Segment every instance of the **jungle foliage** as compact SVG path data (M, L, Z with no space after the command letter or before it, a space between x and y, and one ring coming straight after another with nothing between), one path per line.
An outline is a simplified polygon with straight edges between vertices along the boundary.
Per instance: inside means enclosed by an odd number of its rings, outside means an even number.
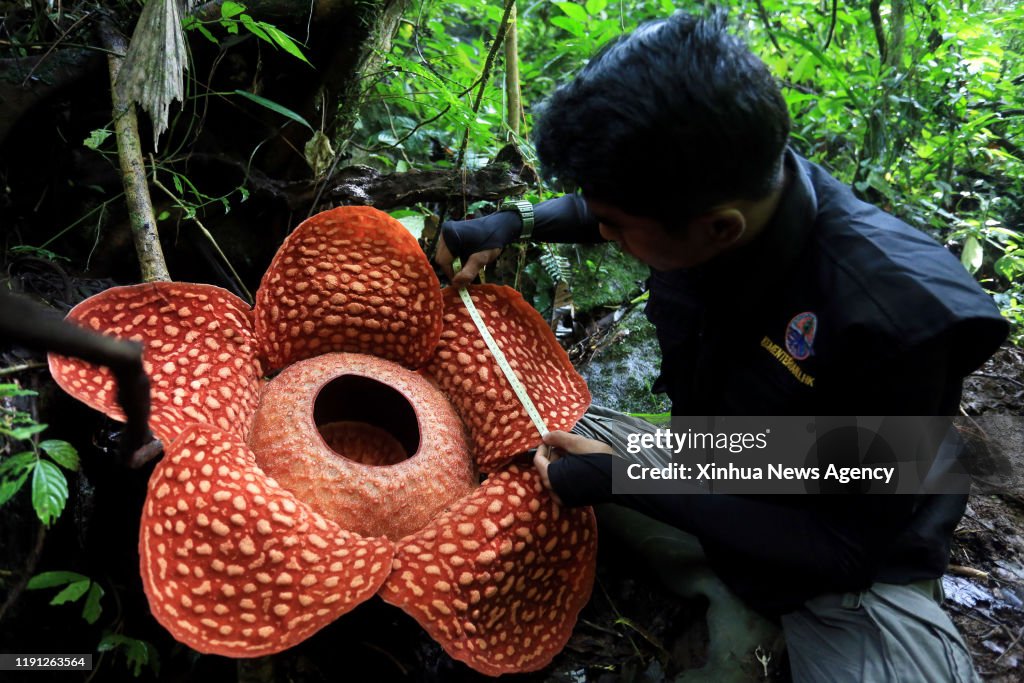
M779 78L794 121L793 144L804 156L824 165L863 196L951 246L995 298L1014 325L1018 344L1024 331L1024 152L1019 145L1024 138L1024 5L987 0L910 2L790 0L731 0L728 4L733 25ZM455 161L444 153L457 148L463 131L468 131L468 161L489 156L509 138L527 145L532 106L577 70L600 46L643 21L681 8L700 12L699 3L675 3L668 0L602 0L539 2L522 6L518 15L518 52L523 108L523 132L516 136L507 115L507 91L500 64L484 85L482 105L475 113L469 103L503 10L499 2L422 0L403 19L386 70L359 121L359 147L380 163L400 169Z

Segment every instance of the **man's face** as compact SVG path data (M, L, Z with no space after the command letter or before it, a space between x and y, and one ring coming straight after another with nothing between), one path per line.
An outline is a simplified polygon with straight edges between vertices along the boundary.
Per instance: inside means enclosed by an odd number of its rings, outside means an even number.
M703 232L691 226L667 226L656 219L629 214L609 204L593 199L586 199L589 209L599 222L601 235L607 240L616 242L622 250L657 270L670 270L693 267L706 262L715 256L719 251Z

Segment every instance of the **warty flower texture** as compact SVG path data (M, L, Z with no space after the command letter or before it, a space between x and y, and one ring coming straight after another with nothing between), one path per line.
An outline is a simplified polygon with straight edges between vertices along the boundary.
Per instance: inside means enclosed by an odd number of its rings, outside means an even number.
M316 215L298 226L278 251L258 289L255 307L212 285L165 282L111 288L77 305L67 318L93 330L142 342L152 401L151 428L166 448L151 476L141 522L139 549L143 584L154 616L175 638L200 652L254 658L291 648L375 594L412 615L451 656L488 675L541 669L562 649L593 586L597 533L591 509L566 509L554 503L531 466L510 461L541 441L454 290L442 289L417 241L396 220L370 207L342 207ZM511 288L482 285L469 288L480 313L551 429L569 429L589 406L590 394L541 317ZM116 419L123 419L110 372L78 360L50 355L51 374L69 394ZM477 470L490 474L479 484Z

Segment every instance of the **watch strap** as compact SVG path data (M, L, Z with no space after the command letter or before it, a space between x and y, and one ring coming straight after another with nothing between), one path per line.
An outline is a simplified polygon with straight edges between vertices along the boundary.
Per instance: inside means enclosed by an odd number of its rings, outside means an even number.
M522 223L522 229L519 240L527 240L531 238L535 224L535 216L533 203L523 200L510 200L502 203L499 207L499 211L516 211L520 216Z

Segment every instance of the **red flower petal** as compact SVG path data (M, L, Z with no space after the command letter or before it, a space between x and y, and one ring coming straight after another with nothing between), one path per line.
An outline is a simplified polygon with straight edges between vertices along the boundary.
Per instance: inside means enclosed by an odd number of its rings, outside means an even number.
M269 384L254 418L249 442L261 468L321 514L356 533L398 539L423 527L442 509L472 491L477 485L468 441L462 424L448 400L423 377L393 362L360 354L335 353L304 360L288 367ZM368 435L377 441L378 451L368 451ZM408 452L392 434L408 440ZM325 424L318 426L314 407ZM352 428L351 420L363 425Z
M388 574L395 547L386 539L360 538L316 513L256 467L252 452L232 434L194 423L173 442L151 476L141 524L139 548L143 583L153 615L176 639L201 652L237 657L254 657L278 652L294 646L374 594Z
M293 362L331 351L349 351L376 355L414 368L426 361L437 342L441 326L441 302L438 279L415 238L397 220L371 207L341 207L312 216L296 228L278 251L262 281L256 297L256 329L271 370L278 369Z
M538 445L542 438L492 356L455 289L450 287L444 290L444 328L436 352L422 371L437 382L455 406L474 439L478 467L484 472L495 471L517 454ZM515 290L503 286L479 285L468 288L481 316L550 430L569 430L586 411L591 399L586 383L575 370L545 321Z
M392 572L379 592L385 601L399 607L416 619L451 656L488 675L537 670L547 665L567 642L578 614L590 596L595 574L597 540L595 519L591 508L568 509L555 504L532 467L513 466L490 476L480 488L421 531L401 541L395 556Z
M151 430L167 445L190 423L203 422L232 432L244 438L259 398L262 369L256 357L257 347L248 305L229 292L211 285L165 282L111 288L81 302L68 313L68 320L106 334L144 343L144 366L151 383ZM77 399L117 420L125 420L117 403L113 375L106 369L71 358L50 354L49 359L51 374L62 388Z

